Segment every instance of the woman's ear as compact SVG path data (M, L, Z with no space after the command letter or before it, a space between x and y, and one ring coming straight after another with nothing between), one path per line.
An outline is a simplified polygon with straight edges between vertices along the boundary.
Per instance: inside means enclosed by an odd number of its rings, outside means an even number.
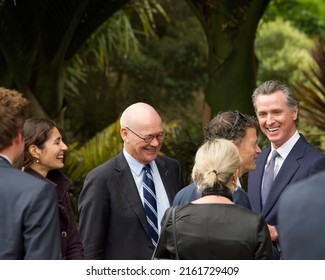
M28 147L28 151L32 157L37 158L35 159L39 159L40 155L40 149L35 145L33 144Z

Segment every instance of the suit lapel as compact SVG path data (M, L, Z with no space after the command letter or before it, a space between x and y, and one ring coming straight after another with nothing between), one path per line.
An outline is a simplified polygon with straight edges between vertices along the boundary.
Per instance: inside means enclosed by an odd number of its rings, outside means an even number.
M175 180L172 180L172 174L169 169L166 165L166 163L162 157L157 157L155 161L164 187L168 197L170 205L172 204L173 195L171 191L172 189L171 187L167 188L166 186L172 186L172 185Z
M266 216L272 209L278 200L280 196L286 187L292 180L296 172L300 166L298 160L303 157L305 152L305 148L304 139L300 137L300 138L294 146L283 163L274 181L270 192L265 204L263 211L263 215Z
M138 218L141 225L150 239L150 234L148 229L146 217L143 205L140 197L130 169L125 158L121 152L117 158L116 168L120 191L122 192L127 202L133 210Z

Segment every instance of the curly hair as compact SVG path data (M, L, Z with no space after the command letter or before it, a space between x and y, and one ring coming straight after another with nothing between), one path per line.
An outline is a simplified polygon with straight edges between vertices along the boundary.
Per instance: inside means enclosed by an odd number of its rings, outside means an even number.
M29 103L27 99L23 97L21 93L20 93L15 90L7 89L3 87L0 87L0 152L12 144L12 140L17 136L19 132L22 132L23 126L27 115Z

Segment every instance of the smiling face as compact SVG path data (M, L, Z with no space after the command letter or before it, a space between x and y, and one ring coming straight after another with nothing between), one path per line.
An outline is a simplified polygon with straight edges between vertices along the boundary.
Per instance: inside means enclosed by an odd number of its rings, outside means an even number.
M39 162L33 163L32 168L34 169L44 176L47 176L48 171L56 169L60 169L64 167L64 152L68 149L67 145L63 142L62 137L58 129L55 126L51 131L50 135L46 142L44 143L44 147L41 149L34 146L34 153L36 153L38 157ZM33 149L33 147L30 148Z
M123 113L121 117L121 129L120 133L123 140L125 149L130 155L141 163L146 164L156 159L161 148L163 141L158 141L157 136L164 133L162 120L161 118L154 108L147 104L143 103L137 103L128 107ZM142 139L148 136L154 136L151 142L148 143Z
M295 120L297 119L298 115L298 108L295 106L293 109L289 107L287 103L284 95L282 91L277 91L271 94L261 94L257 96L256 103L256 110L257 116L261 130L265 134L272 144L272 146L276 149L282 145L292 137L296 130Z
M256 129L252 127L248 127L246 130L246 133L241 142L239 145L236 144L237 147L242 160L240 170L240 176L248 172L256 169L256 161L257 157L261 152L261 150L257 142L258 142L257 134Z
M132 129L138 136L129 130L125 128L121 128L121 132L124 142L124 146L126 150L129 154L140 162L146 164L156 159L161 148L163 141L158 141L157 137L154 137L150 143L147 143L142 139L140 137L144 138L151 135L154 136L164 133L162 123L160 117L149 120L150 123L146 122L140 123L133 123Z

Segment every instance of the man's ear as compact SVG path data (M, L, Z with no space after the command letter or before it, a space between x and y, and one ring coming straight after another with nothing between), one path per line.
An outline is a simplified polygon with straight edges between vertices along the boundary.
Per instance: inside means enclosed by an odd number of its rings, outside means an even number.
M127 140L127 135L128 133L126 128L122 127L120 130L120 133L121 137L125 143Z

